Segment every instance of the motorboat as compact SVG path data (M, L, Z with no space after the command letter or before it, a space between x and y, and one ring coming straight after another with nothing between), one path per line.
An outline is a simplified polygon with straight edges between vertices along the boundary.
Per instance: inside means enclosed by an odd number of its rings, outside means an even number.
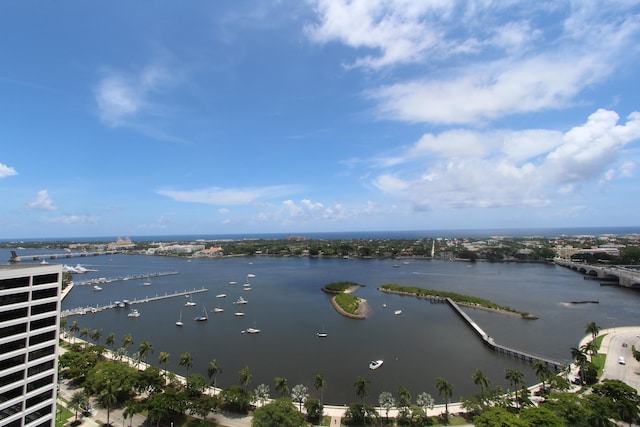
M326 332L317 332L317 336L320 337L327 337L328 335L328 333Z
M243 290L246 291L250 291L253 289L250 287L245 286Z
M261 332L261 330L256 328L250 328L246 329L246 332L250 334L257 334Z
M402 310L395 310L394 313L395 315L399 315L402 314Z
M143 281L142 286L150 286L151 284L151 282L144 282Z
M216 295L216 298L224 298L228 295L224 294L220 294Z
M374 360L370 362L369 367L371 370L375 370L382 366L382 365L384 362L384 361L380 359L381 360Z
M230 280L229 285L236 285L237 283L237 281L231 281Z
M217 307L212 310L215 313L221 313L225 310L223 308Z
M96 291L100 291L103 289L99 286L95 285L94 287L93 285L93 290Z
M136 309L133 309L128 315L128 317L132 317L136 318L140 316L140 312Z
M234 315L240 317L245 315L245 313L243 312L235 312Z
M241 296L235 301L235 304L247 304L248 301L246 300Z

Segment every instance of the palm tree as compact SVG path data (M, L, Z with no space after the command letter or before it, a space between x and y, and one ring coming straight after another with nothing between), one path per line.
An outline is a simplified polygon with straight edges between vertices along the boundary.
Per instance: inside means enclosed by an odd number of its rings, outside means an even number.
M245 388L245 392L248 386L252 379L252 376L247 365L244 368L239 371L239 383Z
M259 402L262 407L269 398L269 386L264 384L261 384L257 386L257 387L254 391L254 395L257 402Z
M584 353L589 354L590 358L590 362L594 363L593 362L593 357L598 351L598 347L595 340L592 340L582 346L581 349Z
M100 329L95 329L91 332L90 337L92 341L94 341L95 344L98 344L100 339L102 335L102 330Z
M275 381L275 391L281 395L283 396L289 393L289 389L287 383L287 379L284 377L276 377L274 381Z
M75 342L75 333L81 330L80 329L80 328L77 321L73 321L70 327L69 326L69 331L73 338L73 342Z
M184 367L186 368L187 374L185 378L188 380L188 376L189 370L193 365L193 359L189 352L184 352L180 357L179 366Z
M133 417L137 412L137 407L138 405L135 400L131 399L126 402L125 407L122 413L123 419L129 418L130 422L129 427L132 427L132 421Z
M215 390L216 384L217 373L221 373L221 370L217 363L216 359L212 359L209 363L207 370L207 374L210 379L213 378L213 382L212 383Z
M118 391L114 384L113 385L109 380L106 384L104 389L100 393L98 397L99 402L107 409L107 425L111 424L110 423L110 410L112 405L116 403L117 399L117 395Z
M402 407L404 411L408 411L408 409L411 405L411 394L407 388L403 386L399 386L397 394L398 396L398 406Z
M111 332L106 338L105 341L105 345L109 347L112 351L112 349L115 344L115 333Z
M124 348L128 351L130 346L133 345L134 342L132 337L131 334L126 334L123 339L122 342L122 347Z
M80 410L88 399L86 393L82 390L74 392L69 403L71 409L75 411L75 420L77 423L78 417L78 410Z
M90 332L88 328L82 328L79 333L80 338L85 340L86 342L87 336L88 338Z
M546 389L546 381L551 375L551 371L548 363L540 360L536 360L533 365L533 368L536 374L542 383L543 393Z
M453 388L452 384L447 381L444 378L440 377L436 381L436 386L440 395L445 401L445 416L447 420L449 418L448 405L449 401L452 396L453 392Z
M154 350L153 349L152 344L148 341L146 341L141 343L138 350L139 358L140 361L144 362L148 353L152 354Z
M486 391L489 387L490 381L486 375L479 369L477 369L473 375L472 373L472 377L474 384L474 385L479 386L481 389L482 396L484 396Z
M419 394L415 403L419 406L424 410L425 416L427 416L427 410L429 409L433 409L434 405L434 400L431 395L425 392Z
M524 374L520 371L512 369L505 369L505 379L509 381L512 386L514 390L515 398L516 402L516 406L518 406L518 392L517 394L519 384L524 380Z
M387 423L388 425L389 419L389 413L390 409L394 407L396 404L395 400L392 394L388 392L382 392L379 396L378 402L379 402L380 407L384 408L386 413Z
M576 360L576 365L578 366L582 382L586 381L585 380L584 376L585 374L585 366L587 361L587 357L583 350L572 346L571 351L572 358Z
M599 332L602 328L599 326L594 322L589 322L585 327L585 333L591 334L592 338L592 340L595 340Z
M61 336L62 334L63 338L66 333L67 321L66 317L61 317L60 320L60 326Z
M299 403L299 410L301 413L301 408L303 403L305 402L308 397L308 391L307 387L301 384L299 384L293 387L291 397L293 401Z
M323 374L319 373L316 373L313 385L316 391L318 391L319 390L321 395L320 399L320 403L322 406L323 402L323 393L324 389L326 386L326 381L324 378Z
M364 407L364 400L368 395L368 387L371 382L371 381L359 376L358 376L355 383L354 384L356 395L360 398L363 405Z
M165 368L162 368L164 372L163 371L163 376L165 376L165 382L166 380L166 366L169 362L170 354L166 352L163 351L159 353L158 362L160 366L165 366Z

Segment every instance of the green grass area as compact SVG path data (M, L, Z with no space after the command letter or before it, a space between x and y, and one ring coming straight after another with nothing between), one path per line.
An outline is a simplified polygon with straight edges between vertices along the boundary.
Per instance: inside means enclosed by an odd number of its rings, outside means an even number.
M330 292L340 293L345 291L351 287L354 286L358 286L358 284L354 282L344 281L340 281L342 282L336 282L328 284L324 286L324 289Z
M74 418L74 414L70 410L63 406L59 404L57 405L56 424L55 422L56 427L61 427L65 425L69 420L73 420Z
M451 298L454 302L458 303L475 305L486 308L505 311L519 314L526 317L529 313L519 311L507 306L503 306L484 299L472 296L460 294L452 292L432 290L418 287L408 286L403 286L395 284L385 284L380 286L380 290L387 290L391 292L396 292L405 293L421 297L436 297Z
M359 306L360 302L360 298L350 294L338 294L335 298L336 303L346 312L350 314L357 315L357 310Z

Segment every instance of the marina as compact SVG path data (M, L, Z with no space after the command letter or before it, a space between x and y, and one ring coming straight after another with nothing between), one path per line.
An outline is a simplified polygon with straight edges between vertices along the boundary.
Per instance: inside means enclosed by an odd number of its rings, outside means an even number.
M138 280L154 278L175 275L180 273L177 271L169 271L167 272L161 272L142 274L131 275L112 278L103 278L105 277L94 278L79 282L74 281L74 285L81 286L93 285L98 284L105 284L133 280ZM141 284L144 286L149 286L152 284L149 282L145 282Z

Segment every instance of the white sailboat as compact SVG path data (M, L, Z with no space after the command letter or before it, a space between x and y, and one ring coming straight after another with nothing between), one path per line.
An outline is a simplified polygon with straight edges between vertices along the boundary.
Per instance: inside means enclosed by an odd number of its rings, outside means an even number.
M325 329L323 324L323 326L322 331L316 333L318 334L315 334L319 337L323 338L328 336L328 334Z
M179 318L176 322L176 325L179 326L183 326L182 317L182 309L180 312Z
M189 299L190 298L185 304L186 307L191 307L196 306L196 302L195 304L192 300L192 298L190 295Z

